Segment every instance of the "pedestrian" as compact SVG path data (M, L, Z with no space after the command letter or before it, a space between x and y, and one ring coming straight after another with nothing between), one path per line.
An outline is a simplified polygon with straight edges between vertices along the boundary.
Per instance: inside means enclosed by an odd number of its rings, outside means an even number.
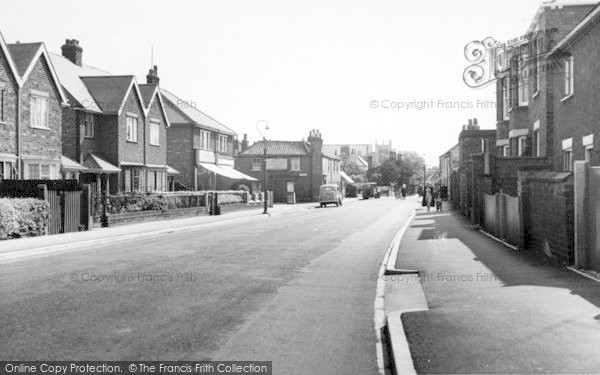
M433 197L433 188L429 185L428 184L425 188L424 196L425 200L426 208L427 206L427 211L429 212L432 205Z

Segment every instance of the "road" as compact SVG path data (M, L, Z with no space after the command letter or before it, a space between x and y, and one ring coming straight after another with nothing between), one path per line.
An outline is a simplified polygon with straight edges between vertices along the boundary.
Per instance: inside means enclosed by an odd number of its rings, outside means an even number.
M210 225L190 232L116 242L66 253L29 258L0 265L0 352L3 360L79 359L84 360L243 360L273 360L274 373L297 374L377 374L373 312L376 282L370 277L377 272L389 243L415 206L415 201L381 198L323 209L315 208L267 218Z

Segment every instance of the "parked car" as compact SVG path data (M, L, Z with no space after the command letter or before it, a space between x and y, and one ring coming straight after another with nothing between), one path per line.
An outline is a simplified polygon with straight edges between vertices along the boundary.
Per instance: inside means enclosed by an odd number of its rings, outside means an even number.
M376 184L377 183L368 183L363 185L362 190L362 195L363 199L368 199L372 197L375 198L380 198L380 193Z
M319 199L321 207L325 207L329 204L336 204L337 207L342 205L343 198L338 186L334 184L328 184L320 186L320 190Z

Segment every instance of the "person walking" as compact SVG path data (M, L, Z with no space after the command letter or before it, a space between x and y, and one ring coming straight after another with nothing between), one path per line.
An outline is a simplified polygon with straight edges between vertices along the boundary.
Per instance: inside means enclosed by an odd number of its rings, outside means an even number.
M432 205L433 195L433 188L429 185L428 184L425 188L425 201L427 209L428 213L429 212Z

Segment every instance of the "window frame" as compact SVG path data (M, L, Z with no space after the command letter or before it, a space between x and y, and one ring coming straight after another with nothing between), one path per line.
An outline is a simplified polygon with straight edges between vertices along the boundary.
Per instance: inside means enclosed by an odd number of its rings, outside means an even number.
M535 151L535 155L536 157L540 157L541 155L541 151L540 144L541 136L539 128L533 131L533 140L535 144L535 148L534 146Z
M502 106L503 104L502 113L502 119L506 121L507 120L509 120L510 102L510 78L505 77L502 81L502 91L503 89L502 98Z
M0 123L5 123L5 91L4 86L1 82L0 84Z
M291 158L290 161L290 170L293 171L301 171L301 159L299 158ZM297 168L295 165L297 162Z
M95 119L93 114L85 112L84 127L84 138L91 139L95 138Z
M263 158L261 158L253 157L251 161L251 170L254 171L262 171L263 167L263 162L264 162Z
M527 136L521 136L517 137L517 156L521 157L524 156L525 156L524 153L526 145L527 140ZM523 143L520 141L524 141Z
M30 95L30 117L30 127L36 129L49 130L49 95L45 93L41 92L32 92ZM38 113L38 111L41 107L37 108L39 103L44 103L45 107L45 113ZM40 125L38 122L38 120L45 124Z
M566 58L564 75L563 78L564 82L563 89L563 100L571 97L574 93L574 59L573 55Z
M199 148L205 150L210 150L210 136L211 132L207 130L203 129L200 129L200 143Z
M216 151L226 153L228 152L228 137L227 135L219 134L218 139L218 150Z
M503 145L502 148L502 156L505 157L510 157L510 145Z
M138 118L139 117L128 114L126 117L126 141L132 143L138 143L138 129L139 123ZM130 133L130 129L132 130Z
M161 123L158 121L151 120L150 123L150 135L149 144L152 146L160 146L160 129Z
M568 172L572 172L573 170L573 150L574 149L571 148L563 150L563 171ZM568 166L567 164L568 161Z
M517 101L519 107L524 107L529 105L529 77L526 73L527 71L526 67L528 63L524 63L524 67L520 71L519 66L521 64L517 64ZM525 60L524 57L521 61Z

